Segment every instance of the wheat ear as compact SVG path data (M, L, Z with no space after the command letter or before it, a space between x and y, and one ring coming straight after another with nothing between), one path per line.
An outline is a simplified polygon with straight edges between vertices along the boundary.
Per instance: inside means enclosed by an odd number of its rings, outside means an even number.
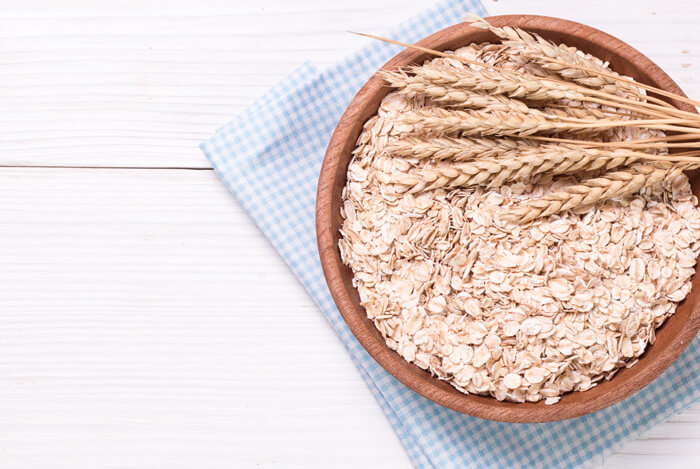
M489 157L515 151L524 151L529 148L536 148L537 145L526 140L519 140L507 138L453 138L445 137L425 138L406 136L400 139L389 141L385 147L385 151L393 156L408 158L442 160L465 161L480 157Z
M408 192L413 193L441 188L448 189L479 185L491 188L499 186L508 181L529 181L535 176L545 173L554 175L602 169L607 170L631 164L642 158L651 159L664 158L623 149L613 150L586 149L570 145L543 145L539 146L506 151L497 157L480 157L468 162L443 163L410 171L392 173L387 181L401 187L397 192Z
M679 174L686 169L697 168L698 164L679 166L666 163L652 164L634 164L624 170L608 173L596 178L585 180L578 184L555 191L540 198L527 201L504 212L501 216L504 221L523 223L542 217L583 206L590 206L598 202L620 197L636 192L643 188L659 183L667 177L672 177Z
M662 150L670 148L700 148L700 142L697 141L698 136L691 134L682 134L680 135L666 136L635 140L628 140L609 142L601 142L581 140L577 140L539 136L528 136L527 140L540 141L554 143L565 143L574 144L587 147L608 147L619 148L621 147L633 149L644 148L656 148Z
M505 112L514 111L524 113L530 112L530 108L523 102L503 95L492 95L477 91L456 88L445 84L427 82L420 77L412 76L395 72L381 72L384 79L393 87L401 90L410 95L424 95L437 102L472 108L485 108Z
M519 98L534 101L555 101L563 99L578 101L583 101L588 98L582 93L563 83L538 77L530 76L525 77L513 72L497 69L488 70L484 69L476 70L468 68L460 69L449 69L435 65L427 64L423 66L411 66L404 68L407 72L421 78L430 83L451 85L456 88L463 88L495 94L504 94L512 98Z

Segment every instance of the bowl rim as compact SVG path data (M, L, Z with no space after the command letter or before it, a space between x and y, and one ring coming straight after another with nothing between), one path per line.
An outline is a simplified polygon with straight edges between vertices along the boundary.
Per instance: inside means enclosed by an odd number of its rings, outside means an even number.
M668 346L646 367L631 367L630 378L614 392L590 393L590 399L583 398L562 407L567 394L562 396L562 402L548 407L541 401L537 403L516 403L499 401L492 397L461 393L403 358L387 346L383 339L378 341L378 333L373 323L369 329L365 309L355 305L351 296L357 291L343 276L336 230L332 229L334 217L340 217L333 209L334 186L338 185L339 167L343 164L341 156L355 145L358 122L365 113L359 128L368 117L375 114L378 104L367 116L368 103L380 93L388 94L383 82L376 72L358 92L341 117L329 143L319 177L316 207L316 234L321 263L330 292L339 311L353 334L368 353L387 371L406 386L426 398L450 409L476 417L497 421L526 423L554 421L577 417L608 407L634 394L659 376L687 347L700 328L700 301L686 307L690 308L687 321L676 334L672 344ZM503 15L486 18L495 26L514 25L539 32L546 37L548 31L554 34L573 34L580 39L608 50L636 69L642 82L651 83L664 90L685 96L676 83L659 67L638 51L617 38L594 28L564 19L533 15ZM459 41L462 46L474 42L467 37L486 32L462 23L441 30L419 41L417 45L437 50L446 50L445 43ZM380 70L392 69L410 63L422 63L427 54L411 49L405 49L382 66ZM672 101L674 105L690 112L697 112L693 107L679 101ZM700 289L699 275L693 275L693 291ZM344 185L347 163L342 172ZM585 394L589 391L575 393Z

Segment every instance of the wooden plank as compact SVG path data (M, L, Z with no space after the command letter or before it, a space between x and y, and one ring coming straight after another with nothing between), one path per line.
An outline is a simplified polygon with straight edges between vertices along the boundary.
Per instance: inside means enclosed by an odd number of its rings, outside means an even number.
M290 3L282 0L270 0L248 3L206 0L178 5L157 1L145 10L141 2L97 3L72 1L55 10L48 1L44 8L29 9L20 2L4 2L0 7L0 124L0 165L24 165L210 167L196 145L250 105L254 99L308 59L324 67L367 42L345 32L349 29L379 31L425 7L420 0L392 0L380 3L364 0L349 7L339 0L328 2L311 1Z
M341 345L289 270L210 171L0 169L0 466L13 468L56 467L410 467L396 437L350 363ZM343 33L347 28L380 34L400 20L426 7L423 1L267 0L249 3L203 0L195 2L127 1L113 2L4 0L0 12L0 165L149 166L208 167L195 145L307 58L325 67L365 41ZM604 29L640 49L667 70L689 94L700 97L700 49L695 28L700 7L695 1L624 1L484 0L492 14L521 12L565 17ZM693 467L700 457L700 405L696 405L610 457L603 467Z
M0 169L0 436L0 467L40 467L51 461L52 467L212 467L329 467L340 460L349 467L362 467L370 460L385 467L408 462L401 447L330 327L284 264L211 171L143 171Z
M282 0L267 0L246 5L218 0L177 4L154 2L146 9L138 2L63 2L60 10L48 3L33 10L20 1L3 2L0 8L0 136L0 165L209 167L196 145L251 104L253 100L307 59L325 67L368 41L345 33L347 29L379 33L426 7L422 0L356 1L349 5L341 0L290 2ZM672 8L647 0L648 7L629 8L627 2L555 2L551 0L531 0L515 3L511 1L485 2L493 14L523 12L556 15L587 23L616 35L649 55L674 77L689 94L700 96L700 79L692 72L700 67L695 26L700 9L698 2L682 2ZM647 26L653 23L655 35L650 35Z

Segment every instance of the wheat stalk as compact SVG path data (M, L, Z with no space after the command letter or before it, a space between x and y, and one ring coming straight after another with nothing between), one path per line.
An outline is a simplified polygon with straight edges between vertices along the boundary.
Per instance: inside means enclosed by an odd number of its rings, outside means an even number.
M658 137L636 140L629 140L610 142L602 142L579 140L539 136L529 136L525 138L530 140L557 143L562 143L575 144L586 147L607 147L618 148L622 147L627 148L656 148L660 149L677 148L700 148L700 143L697 135L687 134ZM680 140L690 140L692 141L686 142Z
M608 173L596 178L585 180L578 184L552 192L540 198L527 201L504 212L501 216L504 221L524 223L531 221L537 218L584 206L590 206L598 202L621 197L638 191L645 187L651 186L660 182L669 177L673 177L688 169L698 168L698 163L681 166L657 163L653 165L649 164L633 164L624 170Z
M633 158L657 161L667 161L687 163L700 162L700 151L670 154L658 154L641 152L626 147L610 150L592 147L604 145L608 142L596 142L531 136L524 139L502 138L462 138L440 137L417 137L408 135L398 139L390 140L384 148L388 155L409 159L458 162L463 162L481 158L524 158L544 155L551 159L573 158L577 161L586 156L599 159ZM560 144L537 144L531 141L555 142ZM623 144L628 142L609 142ZM607 163L607 168L614 167Z
M617 79L621 81L650 92L692 105L696 107L700 106L700 102L678 94L669 92L665 90L633 80L632 78L618 75L610 70L597 71L581 65L573 64L565 64L571 67L589 73L596 73L609 78ZM557 63L561 65L566 63L557 59L546 57L542 57L541 60L552 63ZM660 104L671 106L670 104L662 100L655 100ZM650 99L654 97L646 95L647 99Z

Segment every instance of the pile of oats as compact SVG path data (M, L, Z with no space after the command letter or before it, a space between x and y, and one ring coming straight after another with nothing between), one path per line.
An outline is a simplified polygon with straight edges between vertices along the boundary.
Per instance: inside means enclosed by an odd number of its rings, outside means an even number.
M364 308L390 347L406 359L466 393L490 395L500 400L556 403L563 392L584 391L613 376L619 368L633 366L647 346L655 342L655 331L690 291L690 281L700 249L700 211L685 174L623 199L609 201L576 213L566 212L519 226L501 222L497 214L505 207L576 181L572 176L505 185L497 189L470 188L431 191L416 195L395 193L391 186L380 181L382 174L417 166L420 162L388 156L383 150L388 140L415 130L393 125L393 116L406 109L423 107L424 103L395 91L384 99L376 116L366 123L347 174L342 213L344 219L340 249L343 260L351 268ZM509 60L493 45L472 46L455 51L463 56L501 62ZM609 138L645 138L637 128Z

